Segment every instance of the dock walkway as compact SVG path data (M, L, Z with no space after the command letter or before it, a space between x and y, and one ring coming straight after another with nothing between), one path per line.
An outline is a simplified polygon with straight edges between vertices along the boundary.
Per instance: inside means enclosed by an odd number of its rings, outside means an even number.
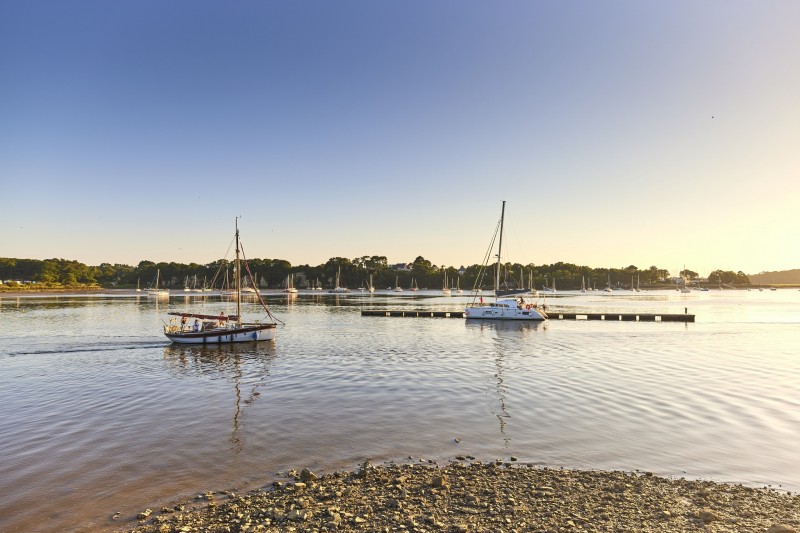
M688 314L688 308L684 314L656 313L629 313L607 312L602 313L579 311L562 312L558 311L546 311L549 319L554 320L630 321L649 322L678 322L691 323L695 322L695 314ZM391 309L362 309L361 316L382 317L440 318L465 318L465 311L426 310L417 310L407 309L403 310Z

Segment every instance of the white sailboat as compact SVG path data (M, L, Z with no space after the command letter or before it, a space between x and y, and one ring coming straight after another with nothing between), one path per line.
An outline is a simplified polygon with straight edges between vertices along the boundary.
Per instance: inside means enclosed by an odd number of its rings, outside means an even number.
M684 268L680 275L681 279L680 292L685 294L687 293L691 293L690 281L685 276L686 269L684 264Z
M529 292L532 297L536 297L538 296L538 292L535 287L533 277L533 269L529 270L528 283L530 290Z
M443 288L442 291L443 295L447 295L447 296L451 295L452 292L450 288L448 287L447 282L447 272L445 269L444 274Z
M337 272L335 286L333 289L328 291L330 293L345 293L349 292L349 289L341 286L340 282L341 266L339 266Z
M223 312L218 315L210 315L185 312L170 312L169 314L180 318L180 325L177 318L170 319L170 323L164 325L164 335L173 342L183 344L215 344L274 340L278 321L272 314L257 291L256 294L267 315L263 321L258 320L246 322L242 320L241 311L241 299L240 248L238 224L237 220L235 236L236 247L235 276L236 314L228 316ZM187 325L188 319L195 319L192 326Z
M604 288L604 292L609 292L607 293L613 292L613 290L611 286L611 280L610 273L609 271L608 278L608 283L606 287Z
M585 293L586 291L585 280L585 276L582 276L582 282L580 291L581 293Z
M396 276L395 286L394 288L394 292L403 292L403 288L399 285L399 276Z
M496 296L494 302L485 304L481 296L479 306L474 304L465 308L465 318L472 319L539 321L547 320L546 312L534 302L526 302L522 296L517 296L513 298L503 298ZM497 262L495 273L495 291L499 291L503 228L505 207L505 201L503 201L499 226L499 232Z
M256 293L256 289L257 283L256 284L257 276L255 275L250 275L248 278L250 283L248 284L251 286L241 286L240 291L244 294L252 295Z
M293 294L297 293L298 291L294 286L294 275L292 274L288 274L290 275L287 275L286 287L283 291L284 293L288 293Z
M157 269L157 273L153 287L148 289L146 294L150 297L169 297L169 289L159 289L158 287L160 275L160 269Z
M462 294L463 292L463 291L460 287L460 275L457 279L456 288L456 293L458 294Z
M238 291L230 287L229 276L229 271L226 267L225 275L222 287L220 290L220 294L223 296L231 296Z
M545 275L544 280L544 282L542 286L542 292L548 293L553 291L553 289L549 286L548 285L548 279L547 275Z

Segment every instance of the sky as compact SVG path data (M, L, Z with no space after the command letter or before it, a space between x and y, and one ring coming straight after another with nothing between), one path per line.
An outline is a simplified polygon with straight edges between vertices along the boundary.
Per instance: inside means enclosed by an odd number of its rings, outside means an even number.
M537 265L561 261L594 267L690 269L703 275L718 268L749 273L800 268L800 32L800 3L794 0L622 1L291 1L74 1L8 0L0 4L0 257L71 259L95 266L103 262L136 265L142 260L205 264L225 256L237 216L246 255L318 266L333 257L386 256L390 263L410 262L420 255L439 266L481 264L506 200L504 260Z

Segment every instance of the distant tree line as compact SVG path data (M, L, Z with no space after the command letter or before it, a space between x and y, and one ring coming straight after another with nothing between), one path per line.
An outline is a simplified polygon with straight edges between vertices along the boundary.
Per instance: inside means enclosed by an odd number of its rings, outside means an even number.
M763 272L751 276L753 282L760 284L800 284L800 269L791 269L793 270Z
M438 289L443 287L445 274L451 287L458 283L461 288L467 290L477 287L490 290L494 285L495 265L484 267L477 265L459 267L434 264L421 256L402 266L390 265L385 256L364 256L353 259L334 257L319 266L293 265L289 261L278 259L252 259L248 261L249 270L241 272L246 279L251 274L261 288L285 288L289 276L293 275L295 288L304 288L317 284L327 288L333 287L339 275L341 286L353 288L366 287L370 280L376 288L394 287L396 283L408 289L412 283L421 288ZM233 261L222 259L206 264L141 261L137 266L103 263L97 266L88 266L76 261L61 259L44 260L0 258L0 280L30 282L47 286L90 286L128 288L152 286L158 273L160 287L175 289L188 285L193 288L222 288L227 280L233 279ZM652 266L642 270L633 265L623 268L595 268L560 262L547 265L504 263L501 270L501 284L512 288L552 286L554 282L557 289L579 289L583 283L599 289L610 283L613 288L630 288L632 284L644 287L673 285L668 270ZM708 284L750 285L749 277L741 272L716 270L709 275ZM689 269L679 274L695 282L699 275Z

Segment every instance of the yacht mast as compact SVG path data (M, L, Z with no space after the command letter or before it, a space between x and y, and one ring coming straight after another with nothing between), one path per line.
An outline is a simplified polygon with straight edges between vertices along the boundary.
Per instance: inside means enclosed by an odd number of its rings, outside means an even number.
M501 257L502 243L503 227L505 204L505 200L502 203L501 217L500 224L500 232L498 248L497 261L496 275L495 284L495 291L499 290L500 274Z
M235 282L237 313L237 321L241 324L241 284L240 261L239 236L238 223L238 216L236 219L236 229L235 234L236 248L235 267L236 271Z

